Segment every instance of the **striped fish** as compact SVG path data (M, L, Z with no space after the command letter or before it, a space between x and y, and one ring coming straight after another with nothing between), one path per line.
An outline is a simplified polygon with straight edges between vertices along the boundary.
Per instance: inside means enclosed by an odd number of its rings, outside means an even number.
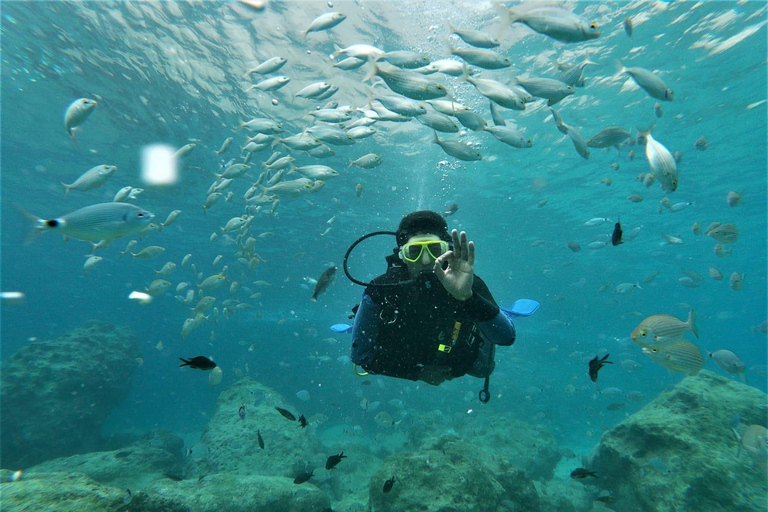
M695 375L703 368L705 361L698 347L690 341L683 340L662 348L652 348L643 347L642 352L660 365L670 370L683 372L691 375Z

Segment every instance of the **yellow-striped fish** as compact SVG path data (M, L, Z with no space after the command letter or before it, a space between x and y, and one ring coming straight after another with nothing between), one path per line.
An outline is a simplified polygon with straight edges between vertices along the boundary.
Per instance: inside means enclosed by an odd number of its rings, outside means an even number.
M642 352L660 365L670 370L683 372L691 375L695 375L703 368L705 361L698 347L690 341L683 340L661 348L651 348L643 347Z
M644 347L654 349L666 346L678 341L682 341L685 333L690 330L697 338L698 334L695 322L695 312L691 308L687 321L684 322L673 316L664 314L654 315L643 320L631 333L631 337L634 342Z

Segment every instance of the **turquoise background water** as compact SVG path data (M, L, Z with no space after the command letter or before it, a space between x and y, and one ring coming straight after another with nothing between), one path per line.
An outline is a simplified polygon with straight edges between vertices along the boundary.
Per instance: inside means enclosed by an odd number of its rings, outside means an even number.
M134 328L144 355L129 398L113 415L108 430L141 432L158 427L185 433L203 429L222 387L208 388L206 374L177 369L178 357L209 355L224 369L224 387L245 372L299 403L305 416L321 412L333 423L372 425L359 402L403 399L409 412L440 409L447 413L515 411L548 427L564 446L587 449L602 432L684 377L653 364L627 336L644 317L663 312L685 319L688 303L697 310L701 349L732 349L747 363L749 383L765 390L766 335L754 330L766 317L766 14L763 2L651 2L570 3L574 10L602 26L602 38L582 44L561 44L518 25L504 31L490 2L333 2L349 19L329 32L311 33L302 43L299 32L328 8L325 2L274 2L261 14L236 3L2 3L2 290L25 292L25 304L2 307L2 358L7 358L32 338L51 339L93 318ZM657 212L664 193L657 183L648 190L635 177L649 168L640 145L632 162L627 149L594 150L584 161L555 127L541 99L522 112L503 111L534 140L531 150L512 149L483 133L466 133L460 140L477 143L485 160L474 163L457 162L431 143L432 131L417 123L375 125L378 135L335 150L337 156L321 161L293 152L300 164L329 164L341 173L316 194L281 201L276 215L258 212L250 234L274 233L258 240L257 252L264 260L254 272L235 277L244 287L259 279L270 283L252 309L217 325L209 321L183 341L179 331L189 311L168 293L145 307L127 301L128 292L146 287L163 264L189 254L204 277L218 272L211 263L219 253L235 276L235 248L209 235L243 212L242 196L252 180L239 178L232 203L220 203L203 216L201 207L214 172L244 144L244 132L232 133L239 121L262 115L281 121L290 135L307 126L314 103L289 96L313 81L328 80L342 89L332 98L342 105L365 106L368 94L361 80L367 67L345 73L330 66L334 45L372 44L385 50L416 49L434 60L447 56L448 22L501 35L500 51L514 62L510 69L482 72L482 77L509 83L513 75L556 77L555 61L580 62L586 49L599 66L586 67L586 86L556 106L563 118L586 138L613 123L633 130L655 123L653 137L681 155L679 188L669 200L694 204L680 213ZM524 297L543 304L534 317L517 320L518 342L498 351L490 404L481 406L476 397L482 381L466 377L437 388L375 376L373 386L362 386L348 362L349 338L329 332L329 325L344 321L363 290L341 276L315 304L302 278L317 278L329 264L340 265L345 249L358 237L373 230L394 230L403 215L419 208L440 211L455 201L460 207L448 225L466 231L477 246L477 270L502 306ZM48 218L112 198L123 185L139 186L140 149L156 141L179 147L191 141L198 145L185 162L177 186L149 188L135 202L163 219L175 208L183 212L176 224L139 242L167 248L157 260L147 261L118 257L128 238L98 253L105 259L86 277L81 267L91 247L47 232L25 246L29 224L21 209ZM615 73L615 60L656 71L675 92L675 101L663 103L663 118L654 116L654 99ZM286 56L290 85L273 94L246 93L245 70L274 55ZM369 280L382 272L394 241L383 237L362 244L349 261L355 277ZM729 257L717 258L712 238L691 233L695 221L705 229L713 221L736 223L741 234ZM63 128L64 109L77 97L97 98L99 107L83 126L75 148ZM104 162L120 169L102 188L65 195L60 181L71 182L85 170ZM487 101L469 85L450 77L432 76L488 120ZM619 387L623 395L611 398L599 394L586 375L588 359L607 352L616 363L599 374L602 387ZM619 215L626 233L641 227L638 237L620 246L591 251L586 245L610 234ZM346 169L348 159L372 152L382 155L385 163L375 169ZM655 271L658 277L629 294L614 294L615 285L638 282ZM617 411L605 407L636 390L646 397ZM704 276L700 288L686 288L676 280L692 270ZM746 276L741 292L730 289L727 278L734 270ZM228 136L236 137L232 149L220 159L213 154ZM741 193L744 203L732 209L725 201L731 190ZM635 16L634 36L627 37L621 24L627 16ZM253 180L269 152L254 154ZM684 245L665 245L661 233L682 237ZM171 278L172 285L195 278L179 269ZM635 360L643 368L628 373L618 362ZM583 226L593 216L612 220L597 227ZM707 275L710 265L727 277L716 282ZM701 136L709 142L705 152L693 146ZM582 244L578 254L566 248L570 240ZM634 192L645 196L639 204L626 200ZM301 390L310 391L308 402L293 397ZM706 368L725 373L708 360Z

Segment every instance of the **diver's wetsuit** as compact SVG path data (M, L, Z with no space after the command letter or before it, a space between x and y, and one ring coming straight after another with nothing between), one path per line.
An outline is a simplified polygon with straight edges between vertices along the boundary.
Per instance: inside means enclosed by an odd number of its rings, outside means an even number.
M389 257L390 266L385 274L377 278L367 287L355 316L351 360L370 373L417 380L423 367L433 365L450 367L450 379L468 374L478 377L485 377L493 371L494 345L512 345L515 340L515 329L509 318L500 310L483 280L474 275L472 296L465 301L458 301L447 292L434 273L426 272L411 280L407 268L393 263ZM404 283L393 286L374 286L383 283Z

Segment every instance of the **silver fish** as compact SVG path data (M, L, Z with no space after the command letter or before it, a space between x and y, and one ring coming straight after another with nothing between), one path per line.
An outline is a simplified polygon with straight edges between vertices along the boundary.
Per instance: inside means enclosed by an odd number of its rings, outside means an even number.
M34 217L34 223L35 233L54 230L73 238L88 241L111 240L136 233L145 228L154 217L153 213L132 204L116 202L94 204L77 210L58 218L50 220Z
M516 82L532 95L538 97L548 99L548 106L552 106L568 96L574 94L574 88L558 80L543 78L523 78L515 77Z
M456 34L466 43L479 48L483 48L487 49L497 47L501 44L497 39L481 31L469 29L458 29L449 23L449 27L452 34Z
M88 98L79 98L70 104L65 112L64 121L65 129L74 142L75 138L74 129L82 124L92 113L95 108L98 104L96 101Z
M511 62L509 58L501 55L491 50L470 48L471 49L459 49L450 47L451 54L458 56L467 62L481 68L491 70L507 68L511 66Z
M592 23L564 8L550 5L538 6L535 3L533 8L518 7L509 9L509 22L514 23L518 22L523 23L535 31L562 42L580 42L598 38L601 34L596 23Z
M495 105L493 101L489 101L489 107L491 115L493 121L496 126L505 126L506 123L498 109Z
M261 81L248 87L245 92L255 89L263 91L272 91L277 90L283 87L289 83L290 78L286 76L276 76Z
M306 38L307 34L311 32L316 32L328 30L340 24L347 18L345 14L338 12L329 12L321 15L314 19L309 26L301 32L302 36L302 40Z
M218 151L214 151L214 154L219 155L220 155L228 150L232 143L234 139L230 137L223 142L221 147Z
M467 145L467 144L456 141L441 141L438 137L436 132L433 132L434 136L433 143L438 144L443 150L447 154L463 161L477 161L482 160L482 155L475 149Z
M556 126L561 133L566 134L568 133L568 125L565 124L558 112L551 108L550 109L553 116Z
M479 93L501 106L511 109L518 110L525 110L525 104L523 100L515 91L495 80L483 79L476 79L469 76L465 67L464 72L463 79L473 85Z
M585 159L589 159L590 151L587 144L584 140L579 131L575 128L569 125L564 125L563 125L567 131L567 134L571 139L577 152Z
M282 66L286 64L287 60L283 57L275 56L264 61L254 68L251 69L246 72L245 77L249 77L252 73L261 74L269 74L279 70Z
M596 65L598 64L585 58L583 62L562 69L560 74L556 79L568 85L574 87L584 87L583 69L588 65Z
M746 370L746 365L735 353L729 350L721 349L711 353L708 352L709 358L713 359L717 365L728 373L737 374L743 374Z
M68 184L62 183L66 190L65 195L71 190L76 190L85 191L94 189L104 184L109 177L117 170L117 166L107 165L100 165L92 168L81 175L75 182Z
M391 64L400 68L413 69L428 65L430 63L430 59L426 56L417 52L409 51L393 51L386 53L377 59L377 60L389 62Z
M657 76L652 72L643 68L637 67L632 67L628 68L623 66L619 63L620 68L618 74L627 74L631 76L637 84L647 92L652 97L664 101L673 101L674 97L674 92Z
M496 125L494 126L487 126L483 129L490 133L501 142L517 148L528 148L532 147L532 141L521 132L515 128L510 126L500 126Z
M328 90L332 85L324 81L323 81L311 84L303 88L294 95L294 98L298 97L303 98L309 99L318 97Z
M622 127L618 126L608 126L591 137L587 142L588 147L601 148L614 147L618 150L622 144L631 140L634 141L632 135Z
M348 57L341 61L333 63L333 66L343 70L351 70L356 69L360 67L367 62L366 60L353 57Z
M335 266L331 266L323 272L318 280L312 295L310 299L312 302L316 302L319 295L323 294L334 280L337 267Z
M662 144L653 139L650 131L641 133L646 139L646 156L650 167L654 175L661 185L663 190L669 192L675 191L678 185L678 173L674 158L667 148Z
M439 112L427 112L425 115L417 117L416 120L422 124L431 128L434 130L446 133L457 133L459 129L458 125L448 116Z
M370 153L359 158L355 160L349 159L349 164L348 168L352 167L353 165L362 168L369 169L374 168L381 164L383 161L382 157L376 154Z
M428 79L422 75L411 71L403 70L387 63L378 64L373 61L372 69L363 81L367 81L371 79L375 76L381 77L390 89L397 93L412 99L421 100L433 99L443 97L447 95L447 90L443 85Z

